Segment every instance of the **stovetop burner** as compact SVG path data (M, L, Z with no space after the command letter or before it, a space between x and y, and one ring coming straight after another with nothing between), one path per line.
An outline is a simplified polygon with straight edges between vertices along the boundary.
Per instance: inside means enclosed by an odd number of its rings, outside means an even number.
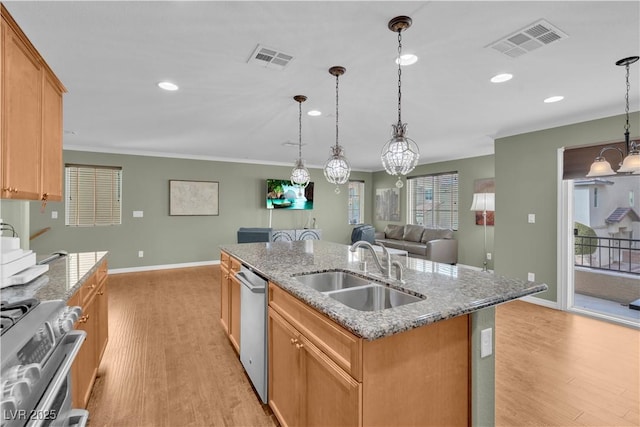
M23 300L10 303L3 301L0 304L0 335L4 334L7 331L38 304L40 300L33 298Z

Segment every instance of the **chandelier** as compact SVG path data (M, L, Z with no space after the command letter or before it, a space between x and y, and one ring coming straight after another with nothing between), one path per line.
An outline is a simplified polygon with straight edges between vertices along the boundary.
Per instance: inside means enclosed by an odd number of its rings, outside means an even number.
M302 102L306 101L307 97L303 95L297 95L292 98L299 103L299 154L292 171L290 179L293 185L299 189L300 193L302 189L306 188L310 180L310 176L309 172L305 166L302 157L302 142L301 133L302 113L301 106Z
M626 103L625 114L626 112L625 134L625 145L627 152L626 158L622 149L610 146L604 147L591 165L590 170L586 177L596 177L614 175L617 174L612 168L610 163L603 156L606 151L614 151L621 155L622 161L617 173L627 173L640 174L640 142L636 141L630 141L629 124L629 92L630 88L629 77L629 71L630 65L636 62L640 59L637 55L617 60L616 66L625 66L626 70L626 95L625 99Z
M402 55L402 31L407 29L411 26L412 22L411 18L406 16L398 16L389 21L388 28L392 31L398 33L398 118L397 124L392 124L392 138L383 146L381 156L382 163L387 173L393 176L397 174L398 178L396 185L397 189L403 186L401 175L405 175L413 170L417 164L419 159L419 149L416 143L411 139L405 136L407 132L407 123L402 123L401 116L401 100L402 96L401 87L401 78L402 72L400 59Z
M351 169L350 165L344 154L344 149L339 144L338 132L339 126L339 119L338 108L339 100L338 93L339 81L339 76L343 75L347 70L341 66L334 66L329 69L329 73L336 77L336 145L331 147L332 156L327 161L324 166L324 175L328 182L336 185L335 193L339 195L340 191L339 185L344 184L348 181L350 175Z

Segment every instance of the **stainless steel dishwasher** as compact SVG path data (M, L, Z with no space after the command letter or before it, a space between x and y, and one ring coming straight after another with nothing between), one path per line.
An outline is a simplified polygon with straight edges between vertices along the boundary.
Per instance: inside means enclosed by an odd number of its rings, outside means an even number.
M267 359L267 343L266 339L267 331L267 307L266 294L267 280L243 265L236 275L241 284L240 353L241 362L263 403L267 403L268 378Z

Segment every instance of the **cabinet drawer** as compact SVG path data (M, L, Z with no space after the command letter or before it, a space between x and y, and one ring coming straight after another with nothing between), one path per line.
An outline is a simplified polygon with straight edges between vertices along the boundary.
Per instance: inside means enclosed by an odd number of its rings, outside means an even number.
M236 272L240 271L241 266L241 262L238 260L232 257L230 257L230 268L232 272Z
M230 263L230 255L225 252L221 252L220 257L220 264L227 269L229 269Z
M362 339L354 335L324 315L313 309L273 283L269 283L269 305L288 321L308 339L319 348L343 369L358 381L362 381Z
M108 273L108 265L106 260L102 262L98 268L96 273L97 277L97 285L102 284L107 277Z
M94 295L95 295L98 283L97 280L97 274L95 273L90 276L78 291L80 296L81 306L85 309Z

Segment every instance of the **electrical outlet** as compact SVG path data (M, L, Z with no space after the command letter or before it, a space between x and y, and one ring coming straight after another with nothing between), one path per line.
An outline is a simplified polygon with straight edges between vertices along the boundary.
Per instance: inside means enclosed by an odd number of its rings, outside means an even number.
M492 258L492 254L491 252L487 252L486 258L488 259L486 260L491 260Z
M535 281L535 274L531 272L528 272L527 277L528 281L532 281L531 282Z
M138 257L141 258L144 256L144 252L141 250L139 250L138 253Z
M492 328L488 328L481 331L481 358L489 357L492 353Z
M133 211L133 217L138 218L142 218L143 216L143 211Z
M52 211L51 214L51 218L53 219L57 219L58 217L58 212L56 211Z

